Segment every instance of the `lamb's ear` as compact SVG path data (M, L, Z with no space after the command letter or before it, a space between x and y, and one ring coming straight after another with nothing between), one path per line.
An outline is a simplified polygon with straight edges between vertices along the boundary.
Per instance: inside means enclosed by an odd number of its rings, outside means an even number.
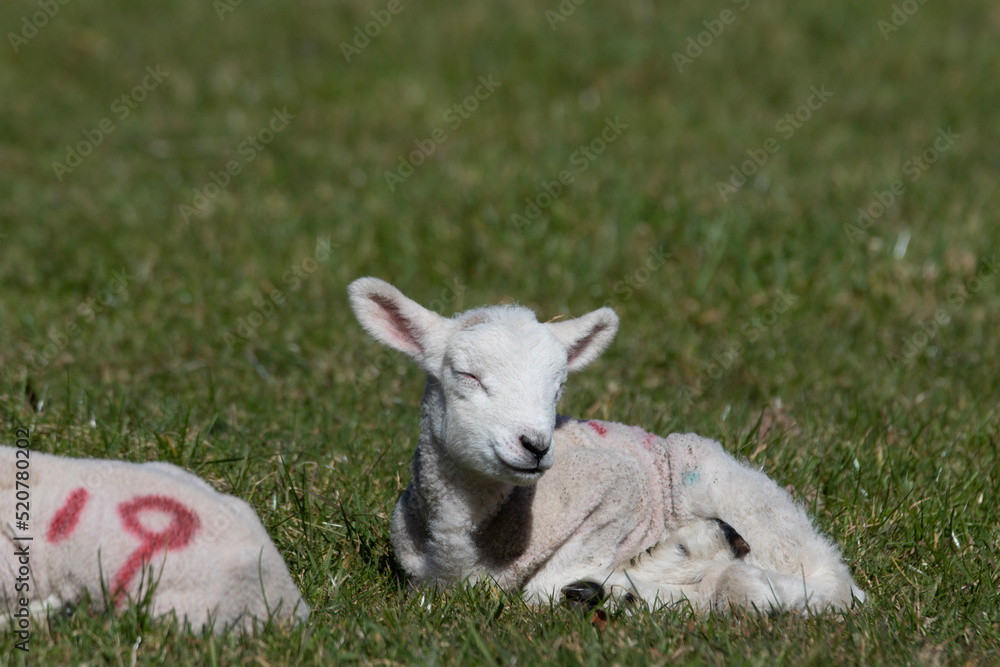
M366 277L355 280L348 286L349 300L356 317L365 330L378 341L411 357L426 371L437 371L450 332L451 320L425 308L408 298L392 285L377 278Z
M735 558L743 558L751 552L751 547L746 541L733 527L723 520L716 518L715 520L719 526L729 546L732 553Z
M559 322L553 322L545 324L567 350L568 362L568 370L572 372L580 370L586 367L604 352L613 340L617 332L619 321L617 316L612 309L605 307L575 319Z

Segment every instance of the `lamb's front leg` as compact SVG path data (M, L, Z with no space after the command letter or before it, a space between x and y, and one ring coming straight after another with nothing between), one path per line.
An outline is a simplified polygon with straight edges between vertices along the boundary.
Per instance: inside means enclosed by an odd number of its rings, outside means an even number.
M563 588L579 581L602 582L622 562L654 544L663 536L665 520L661 494L651 492L658 479L647 479L647 471L636 458L608 450L571 447L560 453L560 464L548 472L535 486L531 508L530 542L517 563L533 563L529 574L521 586L526 597L535 602L559 601L564 597Z
M577 535L565 543L533 577L523 586L523 593L528 602L539 603L560 602L566 599L574 600L595 606L605 599L606 594L602 589L605 581L612 572L612 555L605 549L593 547L592 542L586 535ZM566 587L572 588L567 595Z
M696 582L685 584L666 584L645 579L634 573L613 572L603 576L598 575L575 582L561 589L565 602L592 608L600 605L629 608L639 605L654 611L662 607L683 604L689 605L695 611L726 611L734 606L768 612L783 610L788 594L787 590L782 594L772 581L774 574L742 563L728 564L715 563L706 567L703 578Z
M563 594L568 600L593 605L605 600L616 606L641 602L650 609L685 602L698 610L721 607L717 594L718 583L730 566L741 561L752 549L745 539L723 520L696 520L670 532L658 543L643 553L622 564L615 570L563 587Z
M695 610L708 609L712 599L712 591L698 584L680 585L671 585L645 580L632 573L615 571L600 575L596 575L575 582L562 588L563 600L572 605L580 605L592 608L603 604L607 607L627 609L639 605L651 610L682 603L690 604Z

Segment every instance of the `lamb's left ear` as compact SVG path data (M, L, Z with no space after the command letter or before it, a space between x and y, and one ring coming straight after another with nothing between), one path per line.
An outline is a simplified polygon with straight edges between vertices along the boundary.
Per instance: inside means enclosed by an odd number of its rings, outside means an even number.
M572 372L585 368L605 351L613 340L617 332L619 321L617 316L612 309L605 307L575 319L565 321L546 323L550 330L566 348L568 359L568 370Z
M367 277L355 280L348 286L349 300L356 317L367 332L379 342L405 353L416 361L424 371L432 374L438 372L450 332L451 320L425 308L408 298L392 285L377 278Z

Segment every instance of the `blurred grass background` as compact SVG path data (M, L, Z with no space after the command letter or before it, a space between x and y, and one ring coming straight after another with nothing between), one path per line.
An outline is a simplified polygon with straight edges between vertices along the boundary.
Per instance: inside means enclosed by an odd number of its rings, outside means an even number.
M173 461L254 504L314 610L309 627L274 628L250 638L194 636L136 613L119 617L79 613L38 628L27 656L0 639L4 663L466 663L993 664L1000 658L998 502L998 177L1000 166L1000 7L993 3L793 3L768 0L596 3L555 3L464 4L402 1L361 49L353 41L389 2L16 2L0 6L0 243L0 417L4 442L19 424L32 425L34 448L66 455ZM398 585L386 518L408 478L423 379L405 360L368 342L348 310L345 286L361 274L381 276L444 313L510 299L535 307L541 320L613 304L623 321L619 337L602 361L570 382L562 412L713 436L793 489L840 545L872 602L848 617L696 618L683 610L611 619L603 630L568 608L534 610L489 587L412 597ZM445 137L402 184L386 178L440 127ZM447 113L476 92L480 76L500 83L457 127ZM765 146L779 146L734 194L719 187ZM528 204L565 170L574 180L535 217ZM592 160L579 158L610 119L628 126ZM905 188L865 230L857 225L859 206L869 210L895 183ZM959 136L923 170L912 161L933 147L941 130ZM280 131L264 134L277 109L290 118ZM213 185L231 162L241 169L217 190ZM827 101L807 107L815 88L833 93Z

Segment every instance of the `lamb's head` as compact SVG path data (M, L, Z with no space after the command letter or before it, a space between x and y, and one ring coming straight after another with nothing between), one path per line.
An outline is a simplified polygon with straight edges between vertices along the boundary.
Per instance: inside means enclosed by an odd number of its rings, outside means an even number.
M497 480L522 485L534 483L553 463L551 445L559 397L568 372L585 368L607 348L617 331L618 319L613 311L605 307L576 319L542 324L529 309L517 306L494 306L467 311L449 319L423 308L386 282L373 278L359 278L349 286L350 303L359 322L375 339L412 357L428 375L423 414L434 439L459 468Z

